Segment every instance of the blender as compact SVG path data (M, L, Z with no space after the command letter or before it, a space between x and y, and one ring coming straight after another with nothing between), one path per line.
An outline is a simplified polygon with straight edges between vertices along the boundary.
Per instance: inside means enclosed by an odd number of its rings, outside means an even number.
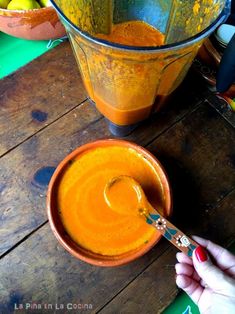
M181 83L185 77L204 39L210 35L220 23L224 22L230 12L231 0L120 0L51 0L53 5L57 11L67 31L81 74L83 81L89 97L96 105L99 111L107 118L110 130L114 135L121 136L127 135L142 121L146 119L153 113L159 111L173 92ZM155 29L161 39L159 43L146 44L143 36L150 36ZM113 35L117 28L124 27L121 40L113 40ZM128 31L131 27L136 40L131 43L124 40L129 36ZM142 29L140 22L145 24L145 33Z

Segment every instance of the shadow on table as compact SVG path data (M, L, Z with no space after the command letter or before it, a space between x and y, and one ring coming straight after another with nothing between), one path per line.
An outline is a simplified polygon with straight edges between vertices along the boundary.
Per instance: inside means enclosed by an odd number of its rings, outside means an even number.
M178 161L170 157L163 156L159 155L158 158L164 167L168 176L172 190L173 202L173 214L170 220L179 228L183 230L181 231L192 233L198 230L197 226L200 224L200 216L201 212L200 207L200 200L198 190L193 178L188 171L188 170L181 166Z

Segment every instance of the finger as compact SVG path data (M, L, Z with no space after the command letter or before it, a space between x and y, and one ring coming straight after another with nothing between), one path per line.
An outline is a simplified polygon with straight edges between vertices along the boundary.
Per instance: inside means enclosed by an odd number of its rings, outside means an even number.
M207 250L216 261L217 265L223 270L225 270L230 274L234 276L235 274L235 256L227 250L220 246L210 241L200 237L196 236L192 236L192 237L196 242L202 246L207 249Z
M191 277L193 275L194 271L194 267L185 263L178 263L175 265L176 273L179 275L185 275L189 277Z
M205 281L201 279L200 282L201 286L207 288L208 288L208 286Z
M201 279L195 270L194 267L185 263L178 263L175 265L176 273L176 274L181 275L185 275L192 278L193 279L199 282L200 282Z
M176 257L179 263L185 263L191 265L193 265L192 259L185 254L181 252L178 252L176 255Z
M198 302L204 290L198 282L189 277L185 275L177 275L176 279L176 283L178 287L184 290L197 305L198 303Z
M194 250L193 255L193 263L196 270L198 274L205 283L209 287L215 291L222 293L224 291L229 291L233 293L235 285L235 280L225 274L225 272L220 269L213 264L210 259L206 251L200 246L199 246Z

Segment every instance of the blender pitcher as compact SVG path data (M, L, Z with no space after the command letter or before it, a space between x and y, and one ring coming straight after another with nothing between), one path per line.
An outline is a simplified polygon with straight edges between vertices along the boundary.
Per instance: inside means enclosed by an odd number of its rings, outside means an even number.
M170 94L177 88L184 78L204 39L211 34L216 27L225 20L230 11L231 0L138 0L79 0L75 1L69 0L51 0L66 28L83 80L85 87L90 98L96 105L98 109L109 121L109 126L112 133L123 136L128 134L139 122L148 118L150 114L160 109ZM154 29L158 34L160 39L159 43L145 43L144 36L150 36ZM123 36L118 40L113 40L112 36L117 28L124 27ZM131 46L126 39L128 35L126 31L132 27L135 37ZM144 22L146 32L140 27Z

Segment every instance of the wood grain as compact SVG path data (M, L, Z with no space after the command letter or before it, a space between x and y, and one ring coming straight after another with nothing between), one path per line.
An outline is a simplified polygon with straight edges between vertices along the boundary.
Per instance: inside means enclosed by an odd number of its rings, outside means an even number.
M69 43L64 43L52 50L11 75L0 81L0 156L26 139L67 112L86 99L86 93L81 80Z
M59 302L64 303L77 302L77 294L82 302L93 303L96 311L101 308L113 298L115 298L111 305L112 313L117 308L122 308L123 314L129 310L128 300L135 298L130 305L133 310L139 307L139 296L143 297L142 288L144 284L141 279L146 275L141 276L139 281L138 276L146 267L152 263L157 256L163 253L167 245L164 240L152 251L143 258L143 263L139 260L135 262L137 269L132 264L119 269L124 269L124 274L117 269L113 270L105 270L93 267L77 261L63 250L57 243L47 225L34 234L1 260L0 269L5 272L2 280L4 289L0 293L3 297L2 303L4 307L11 306L13 301L17 299L27 302L27 298L38 300L37 302ZM156 152L171 174L173 169L176 176L174 183L180 186L179 182L183 182L182 187L188 186L188 181L178 181L177 174L184 176L186 169L190 180L198 173L198 168L212 161L207 162L202 158L197 160L198 166L192 166L195 161L194 155L197 151L189 148L178 151L180 139L185 137L174 137L172 132L176 129L175 134L184 135L183 131L196 123L203 124L208 117L212 118L208 120L206 140L207 145L202 145L204 141L205 134L192 132L198 146L206 149L209 142L212 141L210 145L214 146L216 140L213 136L214 128L209 126L214 124L216 119L220 131L224 134L226 145L230 144L229 139L233 133L233 129L212 109L203 105L193 112L164 133L151 144L150 148ZM179 189L174 189L176 196L175 216L185 232L193 231L199 234L206 235L213 239L217 239L224 244L234 238L234 220L232 219L234 211L235 196L233 191L225 198L218 198L218 194L214 194L214 200L218 199L219 208L214 205L216 201L212 200L213 210L208 210L207 204L199 202L194 206L196 188L194 187L188 197L193 196L190 204L185 204L186 199ZM152 289L149 291L151 298L145 310L151 314L152 308L159 309L168 304L177 291L175 286L174 279L171 274L171 279L166 287L164 277L156 282L163 291L161 302L155 303L153 297L156 291L155 287L156 283L153 280ZM83 134L75 133L79 142L88 140L91 134L97 134L105 125L105 120L101 119L83 130ZM180 156L180 167L177 172L175 168L170 169L169 165L175 166L175 162L165 163L173 156L177 155L177 151ZM227 151L221 155L221 151L217 150L217 153L213 151L215 160L222 163ZM136 283L132 289L124 288L136 277ZM211 189L210 181L206 180L204 184L205 191ZM185 214L179 204L184 205L190 215ZM174 254L169 257L171 265L175 264ZM159 265L165 265L165 259L159 258ZM123 288L126 294L121 293L120 298L116 296ZM217 179L221 181L220 186L230 181ZM15 279L15 274L12 270L17 270L17 283ZM61 124L61 130L65 130L65 125ZM204 150L204 156L207 156L208 151ZM211 167L208 176L212 170L217 171ZM59 266L54 267L59 260ZM47 134L51 135L48 127ZM191 157L186 156L191 152ZM78 278L84 278L83 282ZM226 215L229 211L231 216ZM175 143L175 150L172 143ZM203 171L198 174L203 175ZM70 262L72 266L68 268ZM140 290L141 294L136 293ZM211 150L211 146L207 149ZM193 219L193 223L189 222ZM185 160L188 162L187 166Z
M45 208L45 198L48 181L53 170L64 157L78 146L97 139L112 137L108 129L106 122L97 111L93 105L86 102L64 116L39 132L0 159L1 193L0 206L2 210L0 216L0 236L2 240L0 243L0 255L2 255L36 228L46 221ZM178 103L178 97L180 97L180 92L165 111L147 121L128 137L126 139L134 141L139 144L144 146L170 127L192 110L196 106L198 106L199 99L195 96L195 102L191 102L189 107L189 100L194 98L197 90L187 89L184 100ZM45 182L38 183L37 177L41 181L45 177Z
M176 260L175 255L177 250L171 247L164 253L144 271L132 282L112 301L97 313L118 313L122 314L131 313L144 313L149 314L156 313L162 313L165 307L172 302L178 293L178 290L175 283L175 267L174 267Z
M175 282L175 271L174 266L176 262L175 254L177 249L171 247L155 261L120 293L117 297L104 307L99 313L105 314L114 313L134 313L139 312L152 314L153 313L162 313L162 310L173 301L178 292ZM235 208L235 192L232 192L227 198L223 200L213 212L200 215L200 223L194 226L194 230L197 234L206 236L223 246L227 246L235 237L234 224Z
M173 299L177 292L174 276L175 251L164 239L146 255L131 264L113 269L105 269L92 266L75 259L59 245L48 225L45 209L45 197L49 180L55 168L64 157L78 146L97 139L111 137L106 121L88 101L82 102L87 98L68 42L58 47L2 81L0 87L0 155L4 155L0 160L0 255L3 254L0 263L0 313L13 313L14 303L24 303L32 301L43 304L89 303L93 304L91 313L133 313L141 311L145 313L158 313ZM127 139L146 147L157 156L165 167L172 183L174 194L174 207L173 222L188 234L193 233L203 235L224 245L234 240L235 180L234 172L235 164L235 143L233 118L227 112L222 112L217 99L193 78L189 76L174 97L167 108L138 127ZM63 313L77 313L65 309ZM39 311L47 313L51 311Z
M163 252L167 249L168 243L162 242L145 256L130 264L125 266L114 268L102 268L93 266L80 261L73 257L62 248L55 238L50 229L48 224L46 224L23 243L2 259L0 265L1 280L0 289L0 313L10 313L14 307L14 303L23 303L28 302L60 304L75 303L91 303L94 308L90 312L94 313L112 298L131 281L137 276ZM73 314L79 311L72 311ZM54 313L54 311L49 311L49 313ZM62 313L67 313L67 311L62 311ZM82 313L88 311L80 311Z
M0 159L0 194L1 192L0 205L1 209L0 216L0 250L1 254L5 252L20 240L41 224L47 219L45 209L45 198L47 189L47 185L55 168L62 159L76 147L81 144L81 138L86 139L87 127L101 118L95 107L87 101L73 110L67 115L46 128Z
M224 99L220 98L219 97L212 93L211 93L207 95L207 99L211 106L215 108L228 122L229 123L234 127L235 127L235 113L230 107Z
M174 269L176 251L174 247L169 249L169 243L164 239L147 254L134 262L126 266L105 269L89 265L74 258L61 247L53 235L47 223L20 245L2 259L0 263L1 282L0 287L0 313L10 313L15 303L23 303L31 301L39 303L65 304L70 303L92 303L93 307L91 314L100 311L104 313L134 313L141 310L145 313L158 313L173 300L178 291L175 284ZM221 201L211 214L208 214L194 229L199 234L206 234L210 229L210 238L226 246L234 237L234 222L231 218L234 214L235 192L232 192L228 197ZM53 313L54 311L45 311L45 313ZM231 215L225 215L228 211Z
M173 190L175 193L185 197L185 215L189 209L194 213L201 204L209 211L213 209L215 205L235 188L235 129L229 124L212 108L206 102L172 128L167 131L149 146L150 151L157 155L165 166L173 185Z
M199 234L226 246L234 240L235 234L234 226L235 220L235 206L234 143L234 129L211 107L205 103L196 110L176 124L150 144L148 148L158 157L165 167L172 183L174 195L174 210L172 218L175 224L188 234ZM160 264L164 268L166 263L162 256L122 292L105 308L100 313L108 313L112 312L129 313L141 310L147 313L158 313L172 301L177 292L173 275L170 281L161 268L161 279L154 281L152 274L158 270ZM170 254L168 264L175 264L174 254Z

